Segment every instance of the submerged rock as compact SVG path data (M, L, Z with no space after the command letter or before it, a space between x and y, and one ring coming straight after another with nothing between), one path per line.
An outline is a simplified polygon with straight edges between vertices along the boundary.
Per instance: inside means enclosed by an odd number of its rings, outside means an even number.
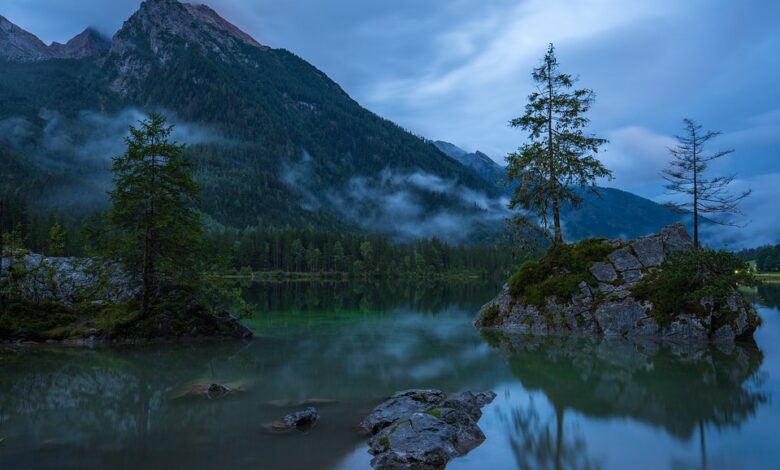
M210 399L217 399L222 398L238 390L238 389L225 384L213 383L197 383L190 385L174 397L176 398L195 398L204 397Z
M374 469L441 469L452 459L464 455L484 441L485 437L476 423L481 416L481 408L494 400L496 394L492 392L473 393L463 392L447 395L438 390L407 390L395 394L378 406L361 422L360 427L372 435L369 441L369 451L374 457L370 463Z
M701 299L700 306L691 306L692 312L682 312L661 323L654 314L652 302L632 297L632 289L647 276L657 271L664 261L674 253L693 249L693 243L682 224L674 224L657 233L631 242L610 241L612 249L603 260L592 263L588 271L588 282L580 282L576 293L566 298L548 296L541 305L525 304L511 296L509 285L505 285L498 296L483 306L473 323L480 328L492 328L515 333L546 334L579 334L636 337L655 337L679 340L720 341L732 341L737 338L750 336L757 325L757 314L734 287L726 293L725 300L715 304L710 297Z
M276 433L285 433L293 431L308 432L319 420L320 416L315 407L308 407L304 410L289 414L278 420L265 426L266 430Z

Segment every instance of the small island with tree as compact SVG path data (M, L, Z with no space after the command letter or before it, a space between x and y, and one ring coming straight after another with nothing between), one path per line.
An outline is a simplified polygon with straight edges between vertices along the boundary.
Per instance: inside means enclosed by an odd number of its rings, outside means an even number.
M93 256L82 258L62 258L63 234L60 224L53 225L49 233L49 258L25 250L18 228L5 236L0 250L2 257L0 303L0 338L15 340L92 342L96 341L133 342L158 340L212 338L249 338L253 334L235 318L219 308L228 289L221 289L217 279L207 276L208 267L201 215L193 208L199 189L193 178L193 164L183 157L184 146L170 141L172 128L161 115L153 113L135 126L130 127L124 154L113 158L114 189L109 193L111 204L107 214L98 214L84 230Z
M733 151L705 152L705 144L717 136L717 132L702 132L702 126L689 119L684 119L686 134L671 151L673 160L662 176L669 182L667 189L688 199L671 204L678 210L692 212L694 238L690 238L683 224L675 224L655 234L633 240L585 239L573 244L564 243L559 213L560 205L565 202L576 206L581 200L580 191L596 191L596 180L612 175L595 156L605 140L583 132L589 121L584 115L593 103L594 93L587 89L570 90L576 80L561 72L551 43L541 65L531 73L538 89L530 94L524 115L509 124L527 130L529 143L507 156L509 178L518 181L509 207L522 210L513 220L523 229L535 224L527 218L541 221L546 234L548 216L552 215L552 232L549 249L537 260L526 261L509 280L499 295L483 307L474 321L475 326L521 333L572 333L614 336L665 338L679 340L729 341L751 337L761 321L751 304L738 290L738 286L752 286L756 281L748 265L731 253L702 248L698 230L703 215L738 213L738 203L750 194L749 190L736 195L730 195L727 188L735 176L706 177L708 163Z

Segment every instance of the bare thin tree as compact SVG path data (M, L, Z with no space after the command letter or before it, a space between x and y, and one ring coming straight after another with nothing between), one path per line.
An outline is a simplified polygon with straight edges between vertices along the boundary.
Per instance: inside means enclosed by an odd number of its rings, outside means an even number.
M728 192L728 187L737 176L731 175L709 177L705 174L711 161L733 154L734 150L725 150L709 153L705 153L705 147L708 142L721 134L721 132L704 131L699 123L693 120L684 118L685 134L677 137L678 143L676 147L668 149L673 157L668 169L663 170L662 176L667 182L666 188L673 194L681 194L688 197L687 201L678 203L669 202L667 206L680 211L691 212L693 216L694 238L694 247L699 248L699 221L704 215L719 214L741 214L738 204L752 192L748 189L737 194ZM736 225L728 219L707 216L708 221L723 225Z

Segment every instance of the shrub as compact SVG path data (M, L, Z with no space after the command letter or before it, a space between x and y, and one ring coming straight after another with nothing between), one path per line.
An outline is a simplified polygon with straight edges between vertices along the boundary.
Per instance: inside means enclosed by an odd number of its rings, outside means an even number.
M480 316L480 322L482 326L492 326L497 324L499 317L500 313L500 309L497 305L493 304L483 310Z
M749 269L747 264L728 252L702 249L677 253L666 259L659 269L636 284L631 290L632 296L640 300L650 301L653 305L653 315L660 323L668 323L677 315L683 312L696 315L703 315L707 310L700 304L703 298L712 298L716 307L722 304L738 285L756 285L757 281Z
M598 284L589 271L590 266L595 262L604 260L608 254L617 248L602 238L585 239L575 244L555 244L537 261L529 261L523 264L515 274L509 279L509 293L516 300L529 305L543 306L546 298L552 296L560 298L570 297L579 292L579 284L583 281L592 286Z

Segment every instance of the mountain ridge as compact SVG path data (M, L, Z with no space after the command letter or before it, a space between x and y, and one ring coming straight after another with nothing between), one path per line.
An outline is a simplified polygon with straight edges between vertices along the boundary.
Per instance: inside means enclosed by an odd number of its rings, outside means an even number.
M66 43L47 45L2 17L0 43L11 41L18 46L1 58L6 60L0 77L0 158L10 161L8 168L25 168L19 187L43 210L79 213L102 208L110 181L108 158L119 153L124 131L147 111L165 111L183 130L188 156L197 163L202 195L200 209L218 223L240 228L258 225L377 231L402 238L434 235L459 241L494 237L504 229L507 189L498 184L504 169L481 152L443 152L446 143L425 141L362 107L323 72L291 52L262 45L207 6L182 3L175 0L146 0L109 40L89 28ZM599 220L604 214L585 211L577 223L594 228L588 234L610 226ZM623 226L636 225L624 219Z

